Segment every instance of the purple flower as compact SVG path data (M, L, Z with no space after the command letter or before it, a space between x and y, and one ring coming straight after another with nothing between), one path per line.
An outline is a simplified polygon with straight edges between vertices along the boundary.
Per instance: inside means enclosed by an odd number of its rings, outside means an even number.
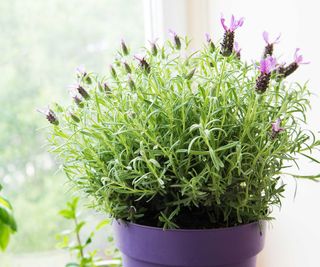
M298 53L300 50L300 48L296 48L296 50L294 56L294 62L299 65L304 64L310 64L310 62L303 62L303 56L298 54Z
M279 39L280 41L281 34L279 34L279 35L274 41L270 42L269 35L270 34L266 31L264 31L263 34L263 38L267 45L271 45L279 43Z
M265 58L269 56L272 56L274 47L275 46L273 45L278 43L281 36L280 34L275 40L271 42L269 38L269 33L265 31L263 33L263 38L266 43L265 49L264 51L263 58Z
M172 30L169 30L169 32L171 35L175 44L176 49L180 50L181 48L181 42L180 38L177 34L177 33Z
M261 73L264 74L269 74L275 69L276 65L277 64L276 59L271 56L269 56L265 59L262 59L260 62L260 66L259 68Z
M259 66L260 74L256 81L256 92L260 93L264 93L267 89L268 88L271 76L271 72L275 69L277 62L276 64L276 59L271 56L269 56L265 59L262 59L260 62L260 68Z
M228 28L225 23L225 19L222 15L221 18L221 23L225 31L222 43L221 44L221 54L224 56L229 56L232 54L234 46L234 36L235 36L234 32L237 28L242 26L244 22L244 18L240 18L239 20L236 20L232 14L230 25Z
M300 65L304 64L308 64L311 62L304 62L303 57L302 55L299 55L300 48L297 48L294 55L294 61L290 64L287 66L280 66L277 70L278 78L285 78L290 75L297 70Z
M272 130L277 133L282 132L280 131L284 131L284 128L280 126L281 124L281 119L279 118L273 123L271 123L272 127Z
M58 124L59 126L59 121L55 113L48 107L44 109L37 109L37 111L45 115L48 121L52 124L57 126Z
M139 64L142 69L148 73L150 72L150 66L146 60L145 57L146 56L136 55L135 54L134 58L139 61Z
M281 128L281 120L279 117L275 122L271 123L272 131L271 136L273 140L280 132L281 132L285 130L282 126Z
M220 20L223 27L225 31L233 32L238 28L242 26L244 22L244 18L243 17L238 20L235 19L234 15L232 15L230 23L230 25L228 28L225 23L225 19L223 15L221 15L221 19Z
M72 85L68 88L70 88L70 92L74 95L78 94L77 93L81 95L83 98L87 100L90 99L90 96L88 92L78 83Z

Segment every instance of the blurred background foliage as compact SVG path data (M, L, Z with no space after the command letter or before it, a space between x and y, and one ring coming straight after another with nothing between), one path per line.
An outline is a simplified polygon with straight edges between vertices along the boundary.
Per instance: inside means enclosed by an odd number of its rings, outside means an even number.
M68 85L74 82L75 68L83 63L88 71L105 72L115 53L122 37L135 50L144 44L142 1L138 0L67 0L1 0L0 5L0 49L1 53L0 66L0 182L4 187L3 192L11 201L14 208L19 230L13 237L6 256L0 253L1 266L18 266L13 259L18 259L18 255L37 252L55 250L55 235L66 225L57 214L72 193L68 189L63 173L56 173L57 165L47 152L44 145L46 137L41 129L48 124L35 108L47 106L48 101L69 101ZM50 266L44 264L38 266Z

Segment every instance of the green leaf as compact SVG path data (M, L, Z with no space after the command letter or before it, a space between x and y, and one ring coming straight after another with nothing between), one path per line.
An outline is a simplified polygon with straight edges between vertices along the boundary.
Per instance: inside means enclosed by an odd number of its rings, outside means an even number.
M67 219L73 219L75 218L75 214L74 211L65 209L61 210L59 212L60 215Z
M0 222L3 224L7 225L13 232L17 231L17 225L15 220L13 214L12 210L7 206L9 205L3 205L1 201L0 203Z
M85 221L82 221L78 223L75 230L76 230L77 233L78 231L78 234L86 223Z
M0 248L3 252L6 249L10 240L10 236L12 232L12 231L9 226L8 226L0 221Z
M97 224L98 225L94 228L97 230L99 230L106 226L106 225L110 224L110 220L109 219L105 219L103 220Z

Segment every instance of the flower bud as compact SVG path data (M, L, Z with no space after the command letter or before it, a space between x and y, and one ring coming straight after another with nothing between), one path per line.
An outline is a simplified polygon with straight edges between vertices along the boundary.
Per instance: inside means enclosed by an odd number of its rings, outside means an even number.
M123 55L127 56L129 54L129 50L124 40L122 38L121 45Z
M196 71L196 68L195 68L189 72L186 76L185 78L188 80L190 80L194 75Z
M105 81L103 84L103 88L106 93L110 93L111 91L110 87L109 86Z
M146 60L145 57L143 57L135 56L135 57L139 62L140 67L144 70L147 74L150 73L150 66Z
M134 81L133 82L132 78L130 74L128 74L128 81L129 87L133 90L137 89L136 88Z
M151 42L151 52L153 56L157 56L158 52L158 50L157 46L155 42Z
M80 98L76 95L74 96L73 97L74 101L78 107L79 106L81 108L85 107L84 106L84 104Z
M69 117L70 115L71 119L77 123L81 122L80 121L79 117L78 117L73 113L69 112Z
M112 65L110 65L110 71L111 75L115 80L117 78L117 74L116 71Z
M57 117L54 112L50 109L49 110L46 116L47 120L52 124L57 125L59 125L59 122Z
M43 110L39 109L37 109L37 111L45 115L47 120L52 124L56 126L60 125L59 124L59 121L56 115L50 108L47 108Z
M128 63L124 61L123 64L123 65L125 69L128 74L132 72L132 71Z
M180 38L177 34L177 33L171 30L170 31L170 32L172 36L175 46L176 49L180 50L181 48L181 42Z
M77 89L78 93L85 99L87 100L90 99L90 95L88 93L82 86L78 85L76 89Z
M78 79L80 79L84 82L91 85L92 81L90 77L86 71L84 67L85 66L80 65L82 66L77 67L76 70Z
M207 43L208 43L209 50L212 54L215 50L215 46L209 34L210 33L207 33L205 34Z

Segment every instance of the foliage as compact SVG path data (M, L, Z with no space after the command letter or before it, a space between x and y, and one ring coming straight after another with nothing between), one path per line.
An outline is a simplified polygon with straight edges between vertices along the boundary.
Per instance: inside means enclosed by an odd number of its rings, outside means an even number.
M199 228L228 227L260 220L269 220L272 207L280 204L285 185L281 181L281 175L285 169L293 164L298 165L297 156L301 155L319 163L308 154L320 145L313 133L303 129L309 104L309 92L306 85L290 84L271 68L275 59L269 58L262 62L259 70L255 65L241 61L238 54L222 55L219 47L215 46L211 40L199 51L186 55L188 41L174 34L174 43L167 41L163 47L152 43L151 50L145 49L145 56L134 56L120 51L107 76L84 72L80 73L74 89L76 97L74 103L66 107L56 104L44 113L52 123L50 142L53 151L62 160L63 168L71 182L88 195L93 198L98 208L108 213L113 217L141 224L169 228ZM233 41L234 33L227 30L225 37ZM314 179L318 176L301 177ZM229 41L227 49L233 48Z
M99 222L94 231L93 231L82 241L83 234L82 231L86 224L86 221L82 219L80 214L78 210L78 206L79 198L75 196L71 201L67 203L67 207L59 212L60 215L66 219L72 221L74 225L73 229L65 231L57 236L60 241L61 242L57 245L61 248L68 249L71 253L76 252L78 262L72 262L67 264L66 267L76 266L81 267L95 267L98 260L96 256L98 250L87 252L89 244L91 244L96 231L97 231L109 224L109 220L106 219Z
M13 215L13 209L9 201L6 199L1 195L0 196L0 250L5 250L10 240L10 235L17 231L17 225L15 219ZM2 188L2 187L1 183L0 186L0 192Z

